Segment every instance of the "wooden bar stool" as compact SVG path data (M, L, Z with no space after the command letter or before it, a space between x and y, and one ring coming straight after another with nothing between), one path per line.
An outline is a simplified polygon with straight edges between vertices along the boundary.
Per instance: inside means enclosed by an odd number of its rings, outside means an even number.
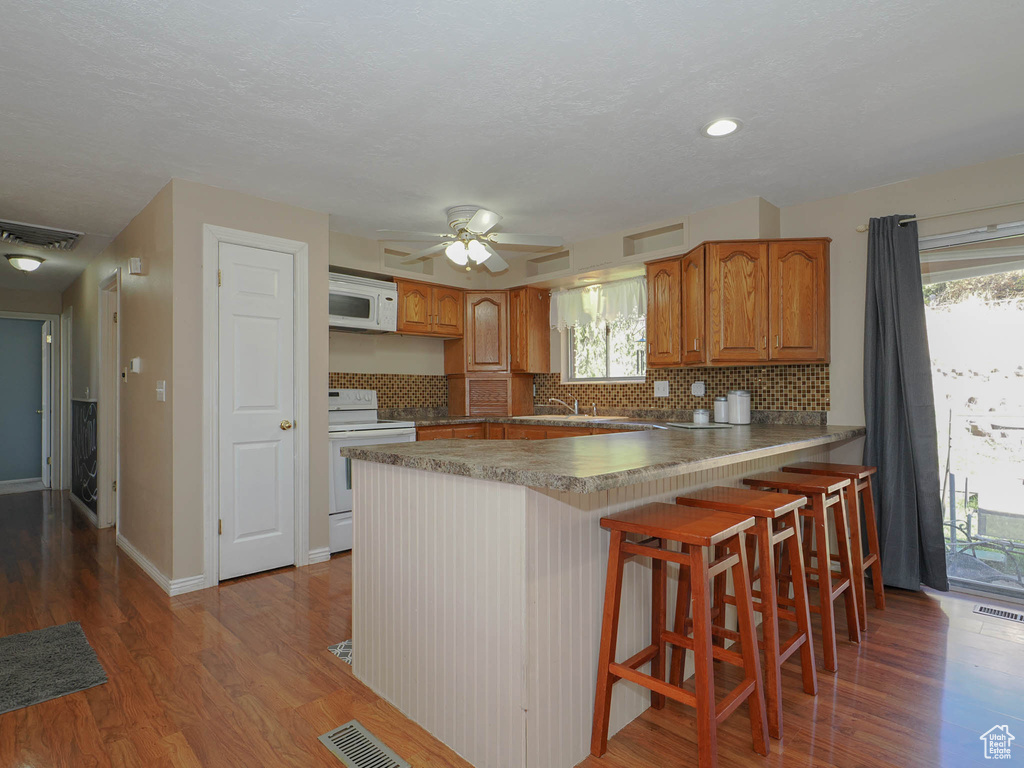
M697 709L699 766L709 768L717 764L717 727L746 699L748 705L754 751L768 755L768 739L760 664L758 656L743 531L755 525L752 517L713 510L683 507L666 503L652 503L602 518L600 524L611 532L592 735L591 754L600 758L607 750L608 722L613 684L621 679L636 683L651 691L651 705L656 709L664 708L666 696ZM652 558L653 605L652 610L651 645L619 664L615 661L624 564L632 556ZM681 633L666 630L667 562L680 564L680 579L693 594L693 617L685 619ZM710 598L712 581L730 569L733 575L739 632L712 626ZM694 650L696 663L694 694L664 680L667 645ZM713 661L717 659L744 669L744 680L720 701L716 701ZM739 651L712 646L713 632L739 643ZM709 563L704 547L723 546L728 554ZM680 553L664 547L669 540L681 544ZM637 668L651 661L651 674L640 673ZM626 533L644 536L640 542L626 541ZM692 638L685 633L688 626L693 630Z
M756 541L758 557L756 570L752 557L747 556L751 584L759 580L759 590L752 590L754 610L762 614L762 640L758 646L765 651L765 679L769 734L776 739L782 739L782 700L781 665L799 649L804 692L816 696L817 686L808 597L801 540L799 511L808 501L807 497L747 489L715 487L691 492L676 498L678 504L755 516L754 535L745 537L748 543ZM777 546L783 547L794 581L794 609L779 608L775 550ZM677 685L681 677L685 651L673 653L669 680ZM779 618L796 623L797 631L784 641L780 640ZM677 601L676 633L680 633L682 601ZM734 603L734 598L725 596L723 602Z
M868 466L817 462L802 462L783 467L786 472L844 477L852 482L845 490L847 507L850 517L852 566L856 586L861 630L867 631L866 596L866 583L867 572L870 567L875 608L884 611L885 601L877 524L870 476L876 473L877 468ZM867 554L865 557L860 510L862 510L867 537ZM859 498L863 502L858 506Z
M830 672L837 672L837 659L834 602L839 595L844 595L849 637L852 642L860 643L860 628L855 589L853 585L849 530L846 508L842 491L851 482L845 478L776 471L757 475L744 479L744 484L756 488L802 494L810 498L810 505L800 509L801 515L813 521L814 538L805 538L805 568L807 585L818 587L817 605L811 604L811 611L819 613L822 619L822 640L825 669ZM838 580L833 580L831 551L828 528L828 513L831 509L836 533L840 572ZM795 605L794 601L780 598L779 603L788 607ZM817 543L814 551L809 550L812 542ZM815 565L811 561L812 554L816 559Z

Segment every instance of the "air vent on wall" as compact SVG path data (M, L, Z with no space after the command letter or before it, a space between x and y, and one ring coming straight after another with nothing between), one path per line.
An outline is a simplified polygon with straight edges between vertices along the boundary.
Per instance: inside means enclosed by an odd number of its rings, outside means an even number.
M70 251L77 245L82 233L55 229L20 222L4 221L0 220L0 243L8 245L25 246L50 250Z

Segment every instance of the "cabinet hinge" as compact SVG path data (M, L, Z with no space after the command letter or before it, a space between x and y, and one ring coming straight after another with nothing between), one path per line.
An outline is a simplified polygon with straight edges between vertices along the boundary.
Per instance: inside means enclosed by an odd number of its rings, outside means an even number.
M218 269L217 276L218 284L217 282L219 288L222 284L222 273L220 269Z
M51 457L48 456L46 461L47 465L51 465Z
M115 325L118 321L118 313L115 311L113 314L113 322Z
M218 523L218 535L222 535L223 533L223 520L219 518Z

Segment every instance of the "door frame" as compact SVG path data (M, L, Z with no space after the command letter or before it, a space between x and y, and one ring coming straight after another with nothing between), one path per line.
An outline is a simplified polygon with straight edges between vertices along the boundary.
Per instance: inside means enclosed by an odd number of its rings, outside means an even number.
M58 352L61 340L58 328L59 315L46 313L35 313L0 311L0 319L12 319L35 320L44 322L51 321L51 332L54 338L50 346L50 367L49 398L44 398L44 408L49 408L49 414L44 414L49 423L49 438L51 463L50 468L50 488L52 491L54 472L53 456L63 456L63 442L59 452L54 449L54 437L53 404L60 401L63 395L59 387L58 377L52 375L59 361ZM58 440L64 441L62 432L56 435ZM62 459L58 459L61 463L60 470L63 474L63 464Z
M58 337L60 348L59 397L60 407L59 435L60 457L60 488L69 490L71 486L71 402L72 398L71 385L73 305L68 305L59 317Z
M113 490L112 483L116 483L120 489L119 381L120 357L120 324L112 320L110 312L115 312L119 321L121 317L121 270L118 266L99 281L97 303L98 322L97 461L97 524L99 528L119 527L120 517L120 493Z
M309 561L309 430L310 420L309 397L309 248L307 243L212 225L203 224L202 280L203 288L203 404L202 408L203 520L204 542L203 575L205 588L219 584L219 537L218 528L220 491L219 476L219 305L218 276L220 243L228 243L290 254L293 258L293 348L294 352L293 379L293 411L298 434L294 446L294 563L296 567L307 565Z

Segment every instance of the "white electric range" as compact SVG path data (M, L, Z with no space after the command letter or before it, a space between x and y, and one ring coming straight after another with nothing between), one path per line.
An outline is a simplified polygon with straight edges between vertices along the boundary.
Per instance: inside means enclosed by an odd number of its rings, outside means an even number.
M331 553L352 549L352 529L353 499L351 479L351 461L340 455L340 447L407 442L416 441L415 422L380 420L377 415L378 404L376 390L330 389L328 396L329 409L330 485L329 497L330 545Z

